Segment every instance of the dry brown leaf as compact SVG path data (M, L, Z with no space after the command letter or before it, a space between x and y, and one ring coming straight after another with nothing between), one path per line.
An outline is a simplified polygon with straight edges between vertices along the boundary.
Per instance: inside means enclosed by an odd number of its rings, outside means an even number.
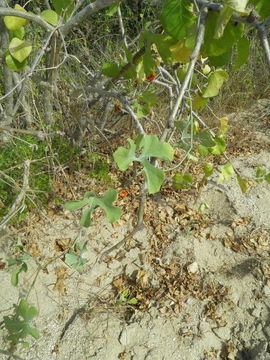
M65 295L66 293L66 287L64 283L65 279L68 277L67 270L64 266L60 266L56 267L55 271L57 278L55 285L54 284L53 290L55 290L59 292L60 294Z

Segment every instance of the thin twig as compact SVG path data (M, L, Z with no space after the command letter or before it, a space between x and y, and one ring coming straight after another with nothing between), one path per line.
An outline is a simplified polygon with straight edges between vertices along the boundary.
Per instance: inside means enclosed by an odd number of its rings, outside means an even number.
M205 7L201 10L200 14L198 30L195 47L191 55L189 64L187 72L185 78L183 82L173 109L170 115L165 128L161 137L161 141L167 140L166 139L170 130L173 126L174 122L180 106L183 100L186 91L189 85L200 50L202 44L204 39L205 27L206 20L208 11L207 7Z
M118 17L119 21L120 28L122 40L126 48L128 48L128 45L126 37L125 30L123 22L123 21L120 5L119 3L117 10Z
M21 190L19 194L12 205L10 210L0 223L0 228L6 224L11 218L17 214L19 208L21 208L23 202L27 191L29 190L29 180L30 164L30 160L26 160L24 163L24 167L23 184Z

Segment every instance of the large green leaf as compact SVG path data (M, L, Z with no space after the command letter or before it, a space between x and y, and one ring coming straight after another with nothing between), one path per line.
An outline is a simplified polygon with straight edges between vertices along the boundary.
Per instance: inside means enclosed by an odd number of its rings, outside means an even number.
M173 176L172 180L173 179L175 183L173 185L174 188L179 189L186 189L190 188L192 183L193 183L193 178L192 174L177 173Z
M80 221L80 225L84 227L88 227L90 226L92 222L91 220L92 212L93 212L95 207L93 203L95 202L93 201L92 205L90 204L82 210L82 215Z
M74 0L53 0L51 1L54 8L58 15L64 16L64 19L67 20L71 14L75 6L75 4Z
M203 57L218 56L227 52L231 49L234 43L242 36L244 28L244 24L238 23L228 23L224 31L223 36L218 39L214 39L214 30L216 27L218 16L217 12L213 11L209 13L207 20L205 34L204 42L202 46L201 51Z
M193 5L189 1L181 0L183 1L177 0L165 0L161 16L161 22L166 32L173 37L179 40L185 38L187 34L189 29L193 24L197 20L193 12Z
M40 15L42 19L51 24L52 25L56 26L58 23L58 16L56 12L50 9L48 9L43 11L42 11Z
M219 69L215 71L210 75L208 85L206 89L203 92L202 96L205 98L213 97L217 95L218 95L219 91L223 84L228 78L228 73L225 71L221 69Z
M245 64L249 57L249 40L245 37L243 37L238 41L237 46L237 58L233 68L233 71L237 70L239 68L244 64Z
M116 14L120 3L119 2L118 0L117 2L116 2L110 6L108 8L105 13L106 16L111 17Z
M222 154L226 149L226 144L225 140L223 136L219 136L221 137L215 137L214 140L216 144L214 147L208 148L207 148L211 154L218 155Z
M136 155L135 153L136 149L136 145L133 140L129 139L128 140L129 143L131 148L127 149L123 147L120 147L114 152L113 157L118 166L121 171L123 171L127 170L130 164L135 160L136 160Z
M21 63L14 58L13 58L11 54L8 53L5 58L6 63L9 68L17 72L18 72L24 69L24 68L28 63L27 59L26 59L22 62Z
M266 19L270 14L270 1L266 0L252 0L252 2L251 3L255 5L255 9L258 14L260 15L262 20Z
M21 300L16 310L17 315L21 316L23 317L25 321L30 321L35 317L38 315L38 310L34 307L29 305L27 301L28 300L21 299Z
M107 218L109 222L113 222L118 221L121 215L121 209L111 204L116 200L117 196L117 191L113 189L108 189L110 190L107 190L103 197L99 198L96 199L96 204L100 206L105 212Z
M116 77L118 76L120 71L120 67L115 63L111 62L107 62L102 65L102 71L106 76L111 77Z
M211 147L215 146L216 143L215 142L213 139L213 137L208 129L204 129L194 136L194 139L198 141L199 141L200 144L206 147Z
M209 57L209 61L210 65L217 67L218 67L226 65L230 62L232 54L232 47L230 50L218 56L213 56Z
M5 16L4 18L4 22L7 28L11 31L15 31L26 25L29 21L29 20L18 17L12 16ZM26 10L18 4L17 3L14 7L15 10L20 10L18 11L26 12Z
M151 53L151 49L149 48L143 56L143 63L145 75L147 76L154 72L155 72L156 68L156 63L153 54Z
M224 30L230 19L233 13L233 9L229 6L225 4L224 5L220 12L219 11L219 16L217 20L215 31L214 38L217 39L221 38L224 32Z
M18 61L21 63L29 56L32 50L32 47L29 41L23 40L21 40L17 38L13 38L10 43L9 46L9 50L12 56L13 57Z
M171 145L165 142L161 142L156 135L145 135L142 139L140 146L143 147L143 148L140 159L142 159L152 157L156 157L163 160L172 161L174 155L174 151Z
M67 209L72 211L80 209L86 205L89 205L89 198L85 198L81 200L72 200L65 203L64 206Z
M247 192L248 188L248 180L237 175L237 180L239 185L242 192L243 193L245 194Z
M244 14L246 14L246 7L249 0L224 0L225 6L227 6L234 10L232 11L238 12ZM267 1L269 0L265 0Z
M149 194L153 194L159 192L162 184L163 184L165 176L164 177L164 172L160 169L155 167L146 160L143 160L142 163L144 167L144 171L147 183L147 187Z
M233 167L232 164L228 163L221 168L221 172L218 179L217 183L219 184L224 181L229 181L234 174L235 172Z

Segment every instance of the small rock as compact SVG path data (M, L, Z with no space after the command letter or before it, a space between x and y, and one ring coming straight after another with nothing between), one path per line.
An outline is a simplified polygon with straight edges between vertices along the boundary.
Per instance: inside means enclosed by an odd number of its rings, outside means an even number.
M199 271L199 267L197 262L195 262L191 263L191 264L187 266L187 271L190 273L194 274L198 272Z
M137 324L132 324L124 328L120 334L119 339L120 344L124 345L125 346L134 346L141 341L141 336L142 332L140 328Z
M231 336L230 329L227 327L222 327L213 329L212 330L216 336L218 336L220 339L228 341L228 339L229 341Z
M263 291L266 296L270 296L270 287L268 286L264 286Z

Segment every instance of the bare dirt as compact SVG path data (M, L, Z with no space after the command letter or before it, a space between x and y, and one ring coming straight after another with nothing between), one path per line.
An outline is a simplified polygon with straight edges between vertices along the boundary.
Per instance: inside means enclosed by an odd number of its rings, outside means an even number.
M25 360L91 360L210 360L214 359L233 360L270 360L270 186L264 182L250 187L248 194L242 195L235 177L228 182L217 185L214 178L195 196L187 196L187 191L175 194L171 189L148 199L144 228L133 236L125 245L98 262L100 252L120 241L132 228L133 214L124 214L120 221L113 225L106 222L100 214L96 215L94 225L81 232L76 216L65 210L40 217L33 214L28 226L20 230L8 229L2 230L0 257L3 264L11 254L13 244L19 241L25 244L32 256L28 271L22 274L18 287L11 287L10 282L11 272L5 266L0 272L1 295L0 300L1 316L9 313L17 299L26 295L38 270L38 265L53 260L45 269L40 272L27 300L39 309L39 315L34 322L41 335L39 340L31 340L29 349L18 348L15 353ZM229 148L230 160L243 176L253 177L257 166L264 166L270 173L270 160L268 123L270 110L269 102L261 102L248 113L231 115L230 119L236 134L241 119L253 117L253 124L246 121L245 134L253 133L254 137L239 145L232 132L232 139L238 147L234 154ZM83 256L88 260L81 272L67 266L63 260L63 253L75 239L87 243L87 249ZM119 304L119 294L126 289L138 300L137 305ZM5 330L1 330L0 349L8 351L8 345L4 340ZM209 208L202 212L202 204L207 204ZM123 204L130 202L128 197L121 200ZM7 358L4 354L0 355L1 360ZM243 145L247 151L241 152Z

